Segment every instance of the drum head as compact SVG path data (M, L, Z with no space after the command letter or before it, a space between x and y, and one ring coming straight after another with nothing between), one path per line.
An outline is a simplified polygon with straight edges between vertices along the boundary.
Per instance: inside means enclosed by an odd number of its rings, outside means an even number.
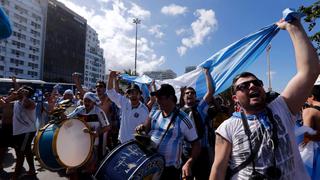
M91 155L92 149L92 140L90 134L86 133L83 132L83 128L88 128L85 123L77 119L70 119L65 121L64 121L62 125L59 130L56 141L56 150L58 157L62 164L63 164L67 167L76 167L81 165L87 161Z

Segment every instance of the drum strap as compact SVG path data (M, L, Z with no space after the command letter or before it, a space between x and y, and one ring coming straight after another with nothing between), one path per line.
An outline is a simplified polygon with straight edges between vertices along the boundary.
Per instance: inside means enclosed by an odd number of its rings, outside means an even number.
M157 152L159 148L161 143L162 143L163 140L169 129L171 125L175 120L179 113L179 109L175 108L173 112L173 115L167 127L165 132L162 136L159 143L156 148Z

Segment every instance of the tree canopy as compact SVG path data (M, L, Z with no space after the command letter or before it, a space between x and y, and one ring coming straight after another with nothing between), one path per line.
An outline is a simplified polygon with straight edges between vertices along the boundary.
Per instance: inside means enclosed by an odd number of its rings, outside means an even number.
M303 13L306 15L304 19L305 22L308 23L308 30L311 31L312 31L317 24L317 20L319 20L320 14L320 0L318 0L309 6L303 6L299 7L298 11ZM320 54L320 32L318 29L315 33L310 36L310 39L315 43L319 56Z

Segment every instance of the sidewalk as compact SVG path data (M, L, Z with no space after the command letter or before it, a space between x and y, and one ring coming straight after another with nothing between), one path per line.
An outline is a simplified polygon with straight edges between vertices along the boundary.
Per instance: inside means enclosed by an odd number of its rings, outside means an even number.
M20 180L65 180L69 179L65 176L64 170L62 170L58 172L53 172L48 170L41 167L38 161L35 160L35 167L38 172L38 174L34 176L28 176L24 173L25 175L20 178ZM13 149L11 148L9 148L7 154L5 155L5 159L3 163L4 169L7 173L3 173L3 171L0 175L0 180L9 180L11 176L14 171L15 161L15 153ZM26 160L24 162L24 172L28 170L29 169Z

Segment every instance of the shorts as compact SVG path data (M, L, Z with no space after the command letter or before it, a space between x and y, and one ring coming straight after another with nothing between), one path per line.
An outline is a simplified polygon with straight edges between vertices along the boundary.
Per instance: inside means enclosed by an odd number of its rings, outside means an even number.
M15 135L13 136L14 142L14 147L17 151L21 151L22 152L26 150L31 150L31 144L36 132L28 132L30 133L25 133L17 135Z
M13 139L12 130L13 132L12 124L2 124L2 128L0 128L0 147L3 148L9 147L13 147Z

